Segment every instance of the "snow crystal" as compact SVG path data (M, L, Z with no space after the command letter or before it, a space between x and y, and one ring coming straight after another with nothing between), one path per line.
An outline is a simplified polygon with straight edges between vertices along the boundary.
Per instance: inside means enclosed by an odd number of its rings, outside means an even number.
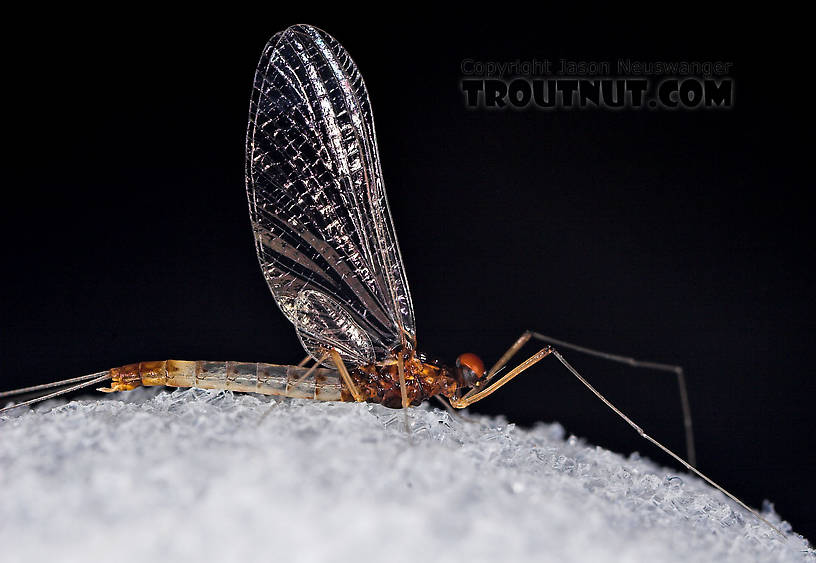
M139 390L94 401L85 400L12 412L0 419L0 550L4 561L142 561L160 558L175 561L560 561L816 561L814 550L767 506L762 514L788 534L785 539L696 478L660 467L634 454L627 458L565 435L559 424L520 429L499 418L476 417L465 420L428 407L396 412L376 405L328 403L192 390L163 391Z

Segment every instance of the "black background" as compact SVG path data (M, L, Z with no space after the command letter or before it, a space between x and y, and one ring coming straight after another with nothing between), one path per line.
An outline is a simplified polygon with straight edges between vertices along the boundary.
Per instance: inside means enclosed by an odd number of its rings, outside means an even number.
M469 349L491 362L526 328L591 347L686 366L701 469L754 507L767 497L798 532L813 538L813 385L810 209L798 173L809 163L811 146L794 140L805 110L790 97L790 55L692 28L680 35L659 31L648 37L616 32L558 32L531 19L527 25L400 23L396 17L383 26L317 17L309 21L333 34L351 53L366 79L374 110L385 180L415 304L420 349L449 360ZM257 267L243 187L243 147L252 75L263 45L273 33L297 21L270 14L230 18L127 17L102 24L81 18L41 23L22 34L7 68L8 122L20 123L6 137L15 145L3 207L3 310L0 387L6 388L83 374L135 361L167 358L294 362L303 356L294 332L277 308ZM723 111L468 111L459 87L461 60L560 59L717 60L734 62L735 108ZM521 424L558 420L572 433L619 452L635 451L674 466L605 408L555 362L546 361L472 410L501 415ZM567 353L571 362L648 432L683 453L681 414L674 378Z

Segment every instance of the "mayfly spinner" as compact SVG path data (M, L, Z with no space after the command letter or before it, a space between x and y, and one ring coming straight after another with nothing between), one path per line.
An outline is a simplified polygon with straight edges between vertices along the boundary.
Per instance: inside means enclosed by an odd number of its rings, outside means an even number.
M489 370L475 353L461 354L452 368L417 352L413 305L384 188L370 103L361 74L344 48L326 32L300 24L275 35L265 47L255 75L246 144L246 186L250 214L261 270L281 311L294 326L308 357L297 366L260 363L168 360L132 364L81 377L0 393L0 397L59 387L63 389L1 409L1 412L110 380L105 392L126 391L141 386L195 387L330 401L373 402L396 408L416 405L435 396L455 408L463 408L483 399L549 355L554 357L576 378L643 437L766 523L764 518L695 469L691 422L681 368L608 354L560 342L531 331L525 332ZM685 419L689 463L652 438L595 389L555 349L552 344L640 367L677 373ZM548 344L501 376L501 371L530 339Z

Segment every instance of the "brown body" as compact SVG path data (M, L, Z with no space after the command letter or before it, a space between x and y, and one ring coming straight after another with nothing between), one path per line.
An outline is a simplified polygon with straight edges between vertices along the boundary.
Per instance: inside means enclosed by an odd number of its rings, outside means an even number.
M337 371L332 369L245 362L197 361L166 360L131 364L110 369L111 386L100 390L108 392L132 390L140 386L164 386L227 390L330 401L354 402L354 396ZM411 352L403 353L406 389L410 405L417 405L436 394L452 397L460 387L453 372L444 366L423 362ZM366 402L378 403L393 408L401 408L401 395L396 355L382 363L363 366L352 369L349 374Z
M415 406L436 395L452 397L461 387L452 370L432 362L424 362L411 352L403 352L406 391L410 406ZM385 362L358 367L350 372L351 377L367 402L379 403L392 408L400 408L402 404L397 360L395 356ZM354 401L351 393L344 385L342 401Z

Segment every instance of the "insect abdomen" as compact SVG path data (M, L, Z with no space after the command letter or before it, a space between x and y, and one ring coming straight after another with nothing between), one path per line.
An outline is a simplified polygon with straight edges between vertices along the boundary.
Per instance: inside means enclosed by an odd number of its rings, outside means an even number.
M111 386L100 390L108 392L130 390L140 386L162 386L185 387L255 393L329 401L341 401L342 384L339 374L333 370L318 368L309 373L310 369L304 367L258 363L236 362L165 360L167 361L142 362L111 369Z

